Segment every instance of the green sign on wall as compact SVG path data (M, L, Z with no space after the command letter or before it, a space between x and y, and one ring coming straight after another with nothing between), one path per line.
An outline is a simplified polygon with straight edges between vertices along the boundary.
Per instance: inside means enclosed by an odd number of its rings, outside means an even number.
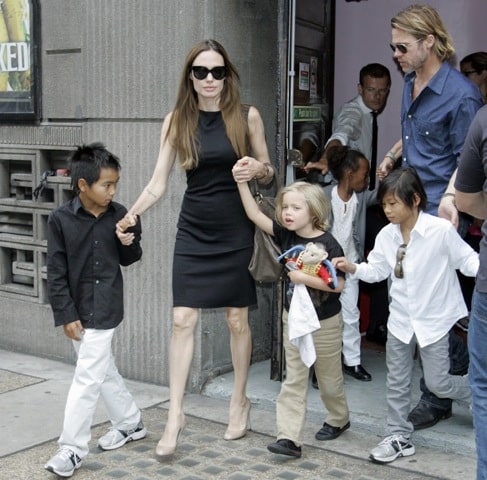
M304 122L309 121L316 122L321 120L321 106L294 106L293 111L293 122Z

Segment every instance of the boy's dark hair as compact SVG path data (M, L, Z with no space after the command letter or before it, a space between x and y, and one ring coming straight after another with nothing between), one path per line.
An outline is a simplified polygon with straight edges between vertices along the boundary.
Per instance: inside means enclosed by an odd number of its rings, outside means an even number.
M420 200L418 207L421 211L426 208L427 200L427 196L422 183L416 171L413 167L407 167L394 170L385 177L379 185L378 196L379 204L382 204L384 198L387 194L391 193L400 200L407 206L412 209L414 206L416 194Z
M121 171L121 166L118 157L108 151L102 143L95 142L88 145L83 145L78 147L76 152L72 156L70 160L70 166L71 184L75 193L79 195L78 181L83 178L89 186L96 182L100 176L100 172L102 168L109 168Z
M386 77L388 80L388 84L391 85L391 77L389 69L385 66L379 63L371 63L366 65L360 70L359 77L359 82L362 87L364 84L364 80L365 76L369 76L375 78L382 78Z
M328 166L330 171L336 180L340 181L346 170L350 170L355 173L359 168L361 158L366 158L364 154L347 146L334 146L329 149L327 157L328 157Z

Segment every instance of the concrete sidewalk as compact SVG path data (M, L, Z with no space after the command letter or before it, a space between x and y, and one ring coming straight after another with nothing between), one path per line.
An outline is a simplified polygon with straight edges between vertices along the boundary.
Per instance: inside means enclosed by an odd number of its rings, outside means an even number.
M75 367L63 363L36 357L0 350L0 435L3 440L0 444L0 457L35 446L59 436L63 421L64 407ZM127 380L127 385L137 401L139 408L146 408L168 400L168 388ZM94 418L94 425L107 421L107 414L101 401Z
M372 382L362 382L344 374L345 388L351 416L351 430L381 437L384 431L387 410L386 401L386 376L385 353L370 349L362 349L362 363L372 376ZM472 416L467 406L453 402L453 416L449 419L441 421L433 427L415 432L413 438L415 445L433 447L441 451L470 456L475 456L475 443ZM280 388L280 383L269 380L270 368L269 361L252 365L248 386L248 396L254 405L273 413ZM203 394L215 398L230 399L233 381L233 373L228 373L215 379L204 387ZM309 387L307 420L316 427L321 425L324 420L325 412L318 391ZM418 363L414 372L412 406L416 404L420 397L419 382L421 374Z
M275 401L281 385L269 379L269 361L252 365L249 380L248 395L252 402L251 419L252 432L243 440L228 443L221 440L228 417L228 400L231 394L233 377L231 373L218 377L206 385L201 395L187 395L184 403L189 425L174 460L163 465L154 458L153 451L164 426L168 396L168 388L132 381L126 381L140 408L144 409L143 417L149 431L148 437L116 451L99 453L95 439L109 427L103 405L97 409L90 453L85 468L81 468L73 477L78 479L105 478L146 479L151 478L228 478L236 479L281 478L280 468L285 464L287 474L283 478L327 478L372 479L471 479L475 477L475 447L471 416L466 408L454 404L454 415L431 428L415 433L413 439L417 452L414 456L400 459L388 466L377 466L368 461L368 453L382 437L385 415L385 355L372 350L364 350L363 362L374 378L371 383L363 383L346 376L346 390L351 412L351 429L332 442L320 442L314 439L314 434L322 424L324 415L318 392L310 388L302 459L290 462L269 453L265 448L275 433ZM0 479L56 478L42 469L43 464L56 449L56 441L61 429L64 406L73 371L73 366L49 360L0 350L0 433ZM230 467L229 454L241 448L247 449L239 467ZM338 469L336 474L317 474L310 465ZM416 378L414 401L419 397ZM206 452L210 445L214 453Z

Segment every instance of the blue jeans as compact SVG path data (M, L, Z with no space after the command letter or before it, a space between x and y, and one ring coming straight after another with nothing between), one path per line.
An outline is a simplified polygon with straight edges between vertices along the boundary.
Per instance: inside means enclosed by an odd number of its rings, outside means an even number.
M469 380L472 392L472 399L473 415L476 439L476 445L478 461L477 464L477 480L487 480L487 351L486 347L487 343L487 293L482 293L475 290L472 299L472 307L470 317L468 337L468 346L470 355Z

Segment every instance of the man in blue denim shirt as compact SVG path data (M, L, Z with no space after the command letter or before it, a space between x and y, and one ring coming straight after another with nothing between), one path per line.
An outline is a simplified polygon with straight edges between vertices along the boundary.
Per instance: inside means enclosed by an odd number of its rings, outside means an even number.
M423 183L428 196L428 202L426 212L437 215L441 198L455 169L470 124L476 112L482 105L482 100L477 87L445 60L423 90L415 95L416 88L415 83L417 77L416 72L406 73L403 93L401 117L403 146L402 155L403 166L409 165L415 167Z
M424 185L428 198L426 212L436 215L447 216L454 224L458 225L458 214L454 202L454 195L445 192L456 169L458 160L470 124L477 111L482 105L482 99L478 88L463 75L449 64L448 60L454 52L451 38L436 10L427 5L410 5L391 19L392 35L391 47L395 59L405 73L405 81L403 93L401 114L402 134L402 166L413 166L417 171ZM430 427L442 419L451 417L451 399L440 399L427 390L422 378L421 387L423 394L419 403L411 412L409 418L416 429ZM465 374L468 364L468 353L458 336L452 332L450 339L451 374ZM379 167L379 177L383 177L399 163L393 154L386 157Z

